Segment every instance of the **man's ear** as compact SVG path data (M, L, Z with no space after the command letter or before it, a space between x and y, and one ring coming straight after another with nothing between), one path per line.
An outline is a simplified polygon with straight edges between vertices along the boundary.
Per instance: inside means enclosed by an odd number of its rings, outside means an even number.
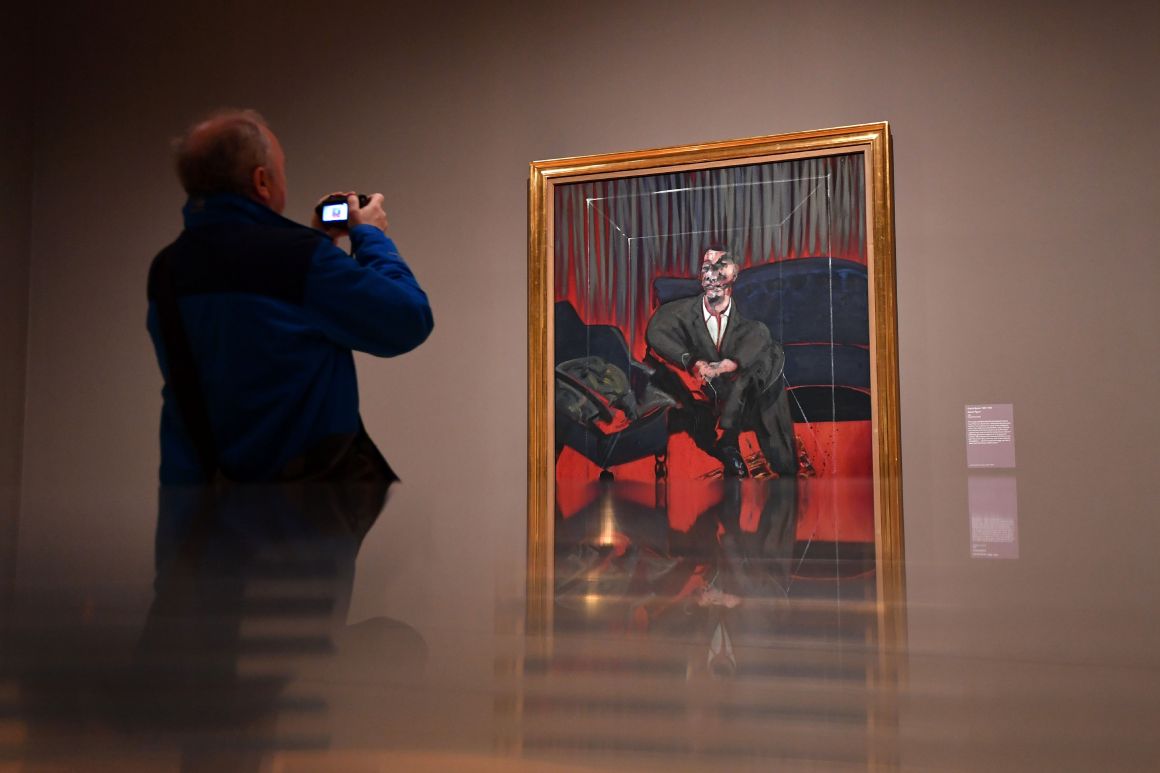
M254 167L251 179L253 189L256 198L264 204L268 205L272 198L271 179L266 167L262 166Z

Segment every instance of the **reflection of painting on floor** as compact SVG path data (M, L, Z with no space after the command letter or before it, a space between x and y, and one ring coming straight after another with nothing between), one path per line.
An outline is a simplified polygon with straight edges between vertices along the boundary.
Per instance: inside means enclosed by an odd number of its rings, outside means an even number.
M820 479L720 479L666 483L566 482L557 488L555 587L557 629L620 631L710 640L713 634L733 642L750 641L782 632L795 603L818 599L868 600L874 597L873 543L839 540L833 525L818 520L807 500L821 497L828 505L843 498L836 485ZM869 488L868 480L849 483L853 489Z

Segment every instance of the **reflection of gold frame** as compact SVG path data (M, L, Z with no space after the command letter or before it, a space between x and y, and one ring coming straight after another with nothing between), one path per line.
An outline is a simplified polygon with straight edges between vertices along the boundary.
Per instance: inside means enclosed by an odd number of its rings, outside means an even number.
M552 355L553 231L553 188L558 184L830 155L863 152L865 165L867 257L869 290L875 545L877 572L877 603L884 641L899 643L905 631L900 607L904 597L901 480L896 332L893 204L890 135L886 122L866 125L669 148L533 162L530 169L529 224L529 294L528 625L532 631L549 629L551 616L553 536L553 424L551 417L553 381Z

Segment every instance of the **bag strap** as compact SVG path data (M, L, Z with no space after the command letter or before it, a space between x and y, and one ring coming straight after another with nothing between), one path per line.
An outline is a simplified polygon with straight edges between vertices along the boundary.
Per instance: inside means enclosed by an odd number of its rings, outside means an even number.
M172 391L189 436L193 443L207 480L212 481L219 471L219 459L206 404L199 382L198 373L192 350L181 315L172 263L172 248L167 248L157 256L154 267L157 273L154 288L155 307L166 352L168 371L167 382Z

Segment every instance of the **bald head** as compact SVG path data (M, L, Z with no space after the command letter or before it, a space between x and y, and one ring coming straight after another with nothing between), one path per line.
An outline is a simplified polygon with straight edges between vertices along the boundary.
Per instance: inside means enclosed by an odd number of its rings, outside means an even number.
M192 126L174 144L178 177L189 196L205 196L223 193L233 193L255 199L281 213L285 200L284 157L279 143L260 114L252 110L223 110Z

